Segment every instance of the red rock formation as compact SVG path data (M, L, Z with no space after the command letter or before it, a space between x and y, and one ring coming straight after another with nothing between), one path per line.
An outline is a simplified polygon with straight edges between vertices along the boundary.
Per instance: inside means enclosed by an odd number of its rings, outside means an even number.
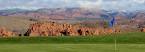
M141 31L141 32L145 32L145 28L144 27Z
M68 24L60 24L52 22L45 22L43 23L39 22L41 23L36 23L31 25L29 29L26 33L26 35L33 36L63 36L61 35L70 36L76 36L77 34L77 28L80 26L75 26Z
M0 37L10 37L15 36L15 33L12 32L7 30L4 28L0 28Z
M95 35L104 34L116 32L111 29L103 29L99 28L101 29L97 28L99 29L95 28L83 27L81 27L77 25L63 24L61 24L53 22L37 22L39 23L32 24L28 30L25 35L30 36L88 36Z
M99 35L99 30L95 28L91 28L83 27L78 30L79 35L85 36L98 35Z

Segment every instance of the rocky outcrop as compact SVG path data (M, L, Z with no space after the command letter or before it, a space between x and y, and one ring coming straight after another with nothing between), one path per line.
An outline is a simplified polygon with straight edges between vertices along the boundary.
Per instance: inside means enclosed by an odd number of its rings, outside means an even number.
M145 32L145 28L143 28L142 27L141 32Z
M53 22L37 22L39 23L35 23L31 25L30 26L30 27L26 33L25 32L25 36L89 36L93 35L106 34L116 32L111 29L103 29L99 28L101 29L97 28L92 28L86 27L82 27L78 25L64 24L57 23Z
M84 36L90 36L95 35L99 35L99 31L100 33L99 29L93 28L83 27L78 30L79 35Z
M79 26L75 25L65 24L61 24L53 22L41 22L33 24L32 24L26 33L25 36L64 36L62 35L69 36L77 36L78 34L77 29L78 31Z
M0 28L0 37L10 37L15 36L15 33L7 30L3 27L4 28Z

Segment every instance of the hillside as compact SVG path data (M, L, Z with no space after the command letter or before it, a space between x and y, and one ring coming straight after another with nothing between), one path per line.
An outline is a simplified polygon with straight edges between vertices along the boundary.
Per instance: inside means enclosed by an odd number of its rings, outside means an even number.
M34 23L34 21L31 21L27 19L19 17L12 17L4 16L0 16L0 25L1 27L5 27L7 29L15 32L24 33L26 31L30 24Z
M115 17L115 27L121 28L119 29L125 32L128 31L130 32L139 31L143 28L145 28L145 11L134 11L130 12L128 11L124 11L108 10L110 11L106 10L102 10L98 11L94 10L88 10L81 8L56 8L54 9L42 8L35 10L28 10L20 9L16 8L18 9L10 9L0 10L0 25L1 27L5 27L7 29L11 31L18 32L18 34L23 34L27 31L29 26L35 22L44 21L51 21L59 23L63 23L78 24L82 26L88 27L93 28L91 27L96 28L100 27L103 28L109 28L109 23L112 18Z

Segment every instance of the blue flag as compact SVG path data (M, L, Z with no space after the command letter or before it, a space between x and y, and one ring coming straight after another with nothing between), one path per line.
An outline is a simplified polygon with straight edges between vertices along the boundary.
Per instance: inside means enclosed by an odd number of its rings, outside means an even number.
M109 25L111 27L113 27L115 23L115 17L114 17L110 20Z

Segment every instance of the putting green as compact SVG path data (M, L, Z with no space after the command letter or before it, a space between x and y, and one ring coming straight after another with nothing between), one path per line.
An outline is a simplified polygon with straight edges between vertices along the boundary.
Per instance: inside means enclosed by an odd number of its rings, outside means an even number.
M114 52L114 44L0 44L0 52ZM145 52L145 44L117 44L117 52Z

